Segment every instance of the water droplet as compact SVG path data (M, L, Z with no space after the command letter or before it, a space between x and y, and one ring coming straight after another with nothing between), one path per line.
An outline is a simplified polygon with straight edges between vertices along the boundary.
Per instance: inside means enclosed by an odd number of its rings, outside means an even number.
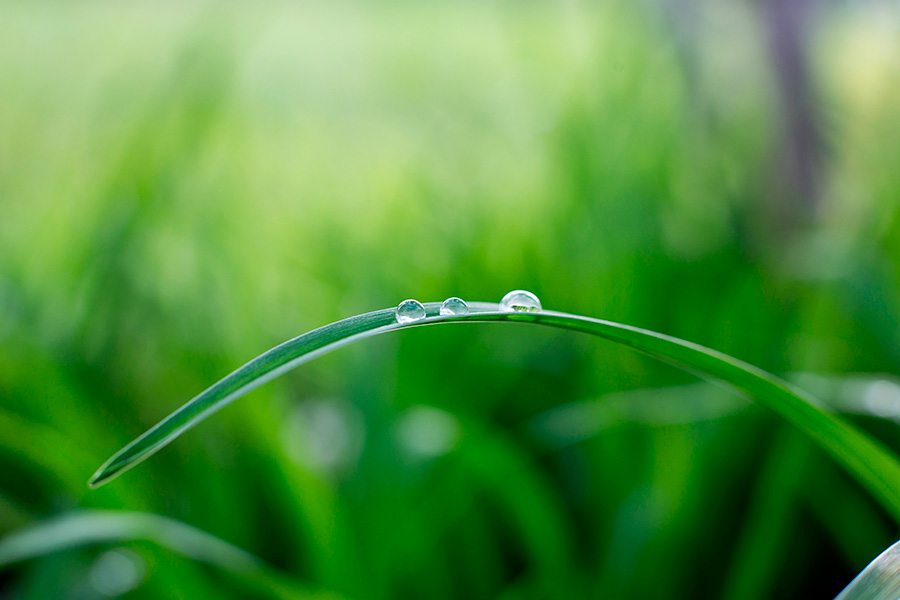
M396 320L400 323L407 323L423 319L426 317L426 311L423 304L414 299L407 299L400 303L396 311Z
M447 299L443 302L439 313L443 316L466 315L469 311L468 306L466 302L460 298L456 297L452 297Z
M538 312L542 310L540 300L533 293L523 290L515 290L506 294L502 299L500 303L500 312Z

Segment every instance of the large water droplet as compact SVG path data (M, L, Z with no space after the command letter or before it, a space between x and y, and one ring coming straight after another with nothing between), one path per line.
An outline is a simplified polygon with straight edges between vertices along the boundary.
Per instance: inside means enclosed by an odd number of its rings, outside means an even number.
M396 320L400 323L407 323L423 319L426 317L426 311L423 304L414 299L407 299L400 303L396 311Z
M515 290L506 294L502 299L500 303L500 312L538 312L542 310L541 303L537 296L532 293L525 290Z
M452 297L447 299L443 302L439 313L443 316L466 315L469 311L468 306L466 302L460 298L456 297Z

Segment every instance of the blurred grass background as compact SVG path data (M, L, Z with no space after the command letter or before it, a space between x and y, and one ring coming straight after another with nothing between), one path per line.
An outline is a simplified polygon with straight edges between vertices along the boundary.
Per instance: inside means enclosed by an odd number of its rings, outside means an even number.
M339 351L253 393L113 484L90 492L84 482L110 454L233 368L289 337L345 316L393 305L405 298L497 300L513 287L533 290L547 307L615 320L689 339L798 380L897 450L900 278L900 8L893 2L568 2L346 3L30 3L0 2L0 536L81 508L144 510L180 520L255 554L298 585L354 598L830 598L897 536L897 527L845 473L764 410L665 365L578 334L509 326L461 326L399 333ZM273 598L273 588L238 586L220 570L144 540L56 552L0 571L0 598Z

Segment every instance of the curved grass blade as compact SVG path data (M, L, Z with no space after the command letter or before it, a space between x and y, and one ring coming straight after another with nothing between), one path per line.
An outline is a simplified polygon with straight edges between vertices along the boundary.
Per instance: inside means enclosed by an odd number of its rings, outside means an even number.
M258 590L263 590L267 595L290 600L335 600L339 597L326 591L318 592L304 588L254 555L199 529L175 520L151 513L126 511L84 510L49 519L18 530L0 539L0 570L17 563L54 553L99 544L115 544L144 539L192 560L199 561L215 567Z
M735 415L751 404L722 386L703 382L689 384L669 387L636 389L609 393L596 398L576 401L552 407L530 418L524 425L523 430L546 450L553 451L586 441L617 426L636 423L654 426L684 425L716 420Z
M0 568L51 553L102 543L118 543L133 540L148 540L186 557L220 567L229 571L249 571L257 569L261 564L258 558L218 538L180 522L150 513L122 511L85 510L49 519L24 528L0 539Z
M834 600L896 600L900 595L900 541L889 547L877 557L837 596Z
M410 323L397 324L394 309L385 309L348 318L314 330L279 345L241 367L200 394L115 454L88 481L93 488L102 485L144 460L200 421L246 393L292 368L339 347L376 335L404 328L451 323L518 322L561 328L591 334L635 349L706 378L727 383L773 410L824 448L869 490L900 523L900 464L890 452L843 420L818 408L813 398L782 380L742 361L696 344L658 333L608 321L552 311L500 313L497 304L473 302L467 315L439 316L440 303L426 303L427 318Z

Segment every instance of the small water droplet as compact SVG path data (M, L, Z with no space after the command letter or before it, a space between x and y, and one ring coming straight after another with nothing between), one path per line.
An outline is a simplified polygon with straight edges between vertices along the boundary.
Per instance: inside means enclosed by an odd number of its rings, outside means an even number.
M407 299L400 303L396 311L396 320L400 323L407 323L423 319L426 317L426 311L423 304L414 299Z
M469 312L468 306L466 302L460 298L456 297L452 297L447 299L443 302L439 313L443 316L464 315Z
M506 294L502 299L500 303L500 312L538 312L542 310L541 303L537 296L532 293L525 290L515 290Z

